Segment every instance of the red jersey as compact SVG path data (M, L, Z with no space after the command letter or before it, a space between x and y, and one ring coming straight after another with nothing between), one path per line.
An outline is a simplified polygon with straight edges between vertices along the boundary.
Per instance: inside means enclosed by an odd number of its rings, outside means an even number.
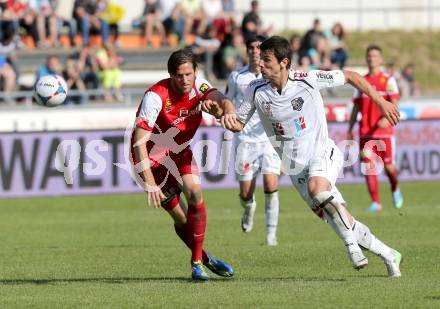
M385 128L378 128L378 121L382 118L382 114L379 108L373 103L369 97L361 93L356 88L353 100L353 104L359 104L362 118L359 125L360 133L360 137L388 137L393 135L394 130L392 126ZM391 76L383 72L380 72L374 76L368 74L363 77L387 100L390 101L393 99L399 99L399 93L396 80Z
M192 90L189 94L180 94L173 91L170 85L170 78L160 81L147 90L137 111L136 118L136 126L152 132L150 139L147 143L148 154L153 168L159 164L161 158L178 153L187 148L202 120L202 113L198 108L200 101L205 99L208 93L215 89L205 80L197 77ZM132 156L133 162L136 162L133 151ZM132 148L133 146L133 135L132 137Z

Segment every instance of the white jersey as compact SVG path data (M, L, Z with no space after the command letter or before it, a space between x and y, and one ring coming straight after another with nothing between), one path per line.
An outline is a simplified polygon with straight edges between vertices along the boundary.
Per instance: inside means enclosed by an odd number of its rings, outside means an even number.
M314 71L306 72L290 70L287 83L280 93L271 86L270 82L264 79L259 79L252 82L247 90L243 102L237 111L238 120L246 124L256 111L260 117L263 126L266 133L286 168L302 169L309 166L310 160L326 150L333 142L328 136L328 131L323 100L319 90L323 88L340 86L346 82L343 72L339 70L329 71Z
M242 102L247 88L252 81L257 79L262 78L262 74L256 75L249 70L249 66L247 65L237 71L233 71L229 76L226 91L226 96L232 100L238 110L238 108ZM236 135L239 142L268 142L268 138L265 132L257 113L255 113L249 120L247 124L243 130Z

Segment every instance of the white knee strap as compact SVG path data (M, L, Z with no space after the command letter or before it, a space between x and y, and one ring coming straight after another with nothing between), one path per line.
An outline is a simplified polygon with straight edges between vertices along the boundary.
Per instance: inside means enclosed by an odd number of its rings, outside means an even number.
M351 229L351 226L349 222L346 210L341 204L337 202L334 196L328 191L323 191L314 196L313 201L314 207L318 207L324 210L325 215L334 220L331 221L339 221L343 224L346 229Z

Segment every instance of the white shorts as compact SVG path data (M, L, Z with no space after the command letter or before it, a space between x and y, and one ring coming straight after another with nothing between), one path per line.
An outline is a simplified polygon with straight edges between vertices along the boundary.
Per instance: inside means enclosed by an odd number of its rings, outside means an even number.
M326 178L332 185L331 193L339 203L346 203L340 192L335 185L337 179L341 171L343 164L343 159L342 154L338 147L332 143L326 150L311 160L308 168L306 168L298 174L290 176L292 183L305 202L313 209L313 202L308 193L308 186L307 186L309 177L318 176Z
M271 174L280 175L281 160L269 141L265 142L257 142L259 143L245 142L237 143L236 148L235 169L238 181L249 181L256 177L260 172L263 174Z

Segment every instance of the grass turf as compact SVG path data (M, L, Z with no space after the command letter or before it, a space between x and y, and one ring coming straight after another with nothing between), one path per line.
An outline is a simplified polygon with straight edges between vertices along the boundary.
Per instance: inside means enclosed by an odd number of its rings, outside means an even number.
M189 252L175 236L170 220L164 212L146 207L144 195L98 196L4 200L0 200L0 302L2 308L15 307L49 308L54 307L199 307L208 307L373 308L431 308L440 306L440 295L438 253L440 248L439 235L440 205L438 183L402 183L405 202L403 210L392 209L387 185L382 185L384 212L376 214L366 213L364 209L370 204L364 185L340 186L342 191L354 215L369 226L376 235L402 252L405 259L402 269L403 277L397 280L387 279L385 266L378 258L369 254L370 265L359 272L353 270L345 254L345 249L334 233L314 216L292 188L282 189L278 247L270 248L264 245L264 198L260 189L257 194L258 204L254 228L250 234L242 234L240 227L241 210L237 203L237 190L205 191L208 211L208 227L205 245L212 254L231 263L236 268L236 277L225 280L212 274L210 284L198 284L190 281Z

